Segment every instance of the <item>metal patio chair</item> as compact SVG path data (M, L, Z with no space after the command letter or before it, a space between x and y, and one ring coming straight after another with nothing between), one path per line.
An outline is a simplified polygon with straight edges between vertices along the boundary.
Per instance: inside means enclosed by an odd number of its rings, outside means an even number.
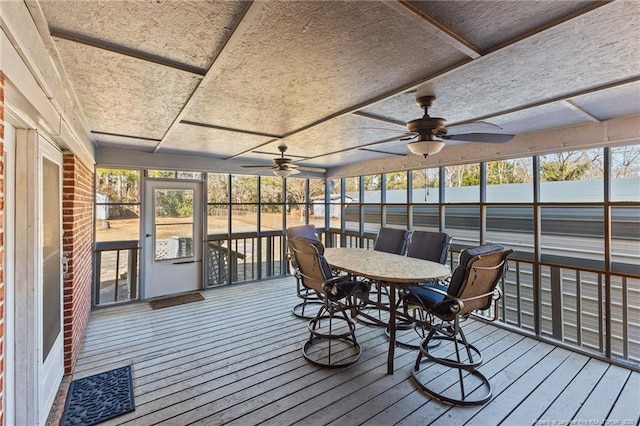
M300 273L296 260L292 254L292 250L289 241L294 238L301 236L319 241L315 225L310 224L286 228L286 234L288 247L287 258L290 263L292 273L296 279L296 294L303 301L293 306L292 313L299 318L308 319L314 318L319 308L323 303L314 289L305 286Z
M447 233L443 232L421 231L413 231L407 252L407 257L418 258L435 262L442 264L446 264L448 254L451 242L451 236ZM419 349L419 342L425 338L427 333L423 327L418 326L413 322L398 321L397 330L406 330L396 334L396 345L410 349ZM402 298L404 290L400 290L396 309L401 309ZM419 310L414 315L421 315L423 311ZM411 343L416 340L418 343ZM387 329L385 334L389 334ZM424 285L429 283L420 283Z
M408 230L385 227L381 227L379 231L374 244L373 250L401 255L405 255L408 243L410 233ZM379 309L380 306L388 307L388 302L384 302L382 298L388 298L387 288L379 283L372 281L372 297L375 297L375 302L363 307L361 311L364 315L360 316L357 320L366 325L382 327L388 326L383 318L383 313L387 308Z
M293 256L299 268L301 278L306 287L314 289L321 298L323 305L318 311L315 317L309 321L308 327L310 334L302 349L304 357L311 363L325 367L344 367L357 362L361 355L362 350L356 339L355 333L356 325L349 315L356 315L358 303L362 303L368 299L369 285L352 276L344 275L334 276L324 256L324 247L320 241L304 237L294 237L289 242Z
M447 403L468 405L483 404L492 397L491 382L477 369L483 362L481 351L467 341L460 323L478 311L487 310L493 306L495 310L491 320L497 319L497 301L501 296L500 290L497 286L506 268L506 259L513 251L496 244L486 244L481 246L465 250L460 254L458 266L454 272L448 286L433 284L409 287L403 298L404 313L408 316L413 312L422 311L422 316L411 316L417 325L430 331L422 341L412 374L417 385L428 394ZM438 341L443 343L434 349L433 341Z

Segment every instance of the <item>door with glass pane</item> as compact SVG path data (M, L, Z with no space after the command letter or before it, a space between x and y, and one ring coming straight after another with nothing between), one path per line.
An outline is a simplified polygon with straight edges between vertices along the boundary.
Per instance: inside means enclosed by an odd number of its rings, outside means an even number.
M39 284L36 289L38 312L38 328L37 345L39 388L39 420L43 424L58 389L64 370L63 351L62 302L63 270L62 263L65 259L62 252L62 154L41 137L39 143L39 168L38 172L39 186L39 221L40 231L38 236L39 242Z
M145 256L145 285L143 290L145 299L197 290L201 289L202 265L202 184L197 182L147 181L145 192L144 248Z

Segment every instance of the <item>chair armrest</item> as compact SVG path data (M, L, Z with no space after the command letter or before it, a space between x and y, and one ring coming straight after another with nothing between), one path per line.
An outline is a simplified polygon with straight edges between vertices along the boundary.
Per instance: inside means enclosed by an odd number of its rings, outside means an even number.
M433 306L435 307L443 305L445 303L451 303L450 309L452 313L459 312L464 306L463 300L462 300L447 293L447 292L440 289L426 286L421 286L422 289L430 291L440 295L444 296L444 299L439 303Z

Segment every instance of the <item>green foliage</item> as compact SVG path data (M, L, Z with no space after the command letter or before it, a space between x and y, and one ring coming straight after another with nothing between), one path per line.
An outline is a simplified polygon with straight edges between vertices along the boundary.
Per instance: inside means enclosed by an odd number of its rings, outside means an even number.
M193 192L189 190L166 190L157 190L155 194L155 211L157 216L162 217L189 217L193 215Z
M580 152L564 152L545 156L541 162L540 167L540 171L541 181L551 182L552 181L569 181L580 180L589 170L592 164L593 159L587 155L588 151Z
M96 170L96 193L105 195L107 198L106 202L111 203L140 203L140 171L136 170L112 169L106 169L100 168Z
M207 175L208 183L207 194L207 198L208 202L213 203L226 203L229 201L228 174L216 174L210 173Z
M364 191L377 191L381 190L381 175L375 174L377 175L372 175L364 176Z
M450 166L445 167L446 186L450 187L476 186L480 184L480 164L478 163L471 164Z
M396 172L392 173L386 173L386 188L390 190L407 189L407 172Z

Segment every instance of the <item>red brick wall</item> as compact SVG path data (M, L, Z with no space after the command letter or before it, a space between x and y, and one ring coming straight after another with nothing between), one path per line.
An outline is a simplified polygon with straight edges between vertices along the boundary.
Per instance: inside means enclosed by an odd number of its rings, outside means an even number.
M92 260L93 217L93 188L94 178L93 171L84 166L74 154L64 154L63 162L63 252L69 259L68 273L64 280L64 311L63 316L65 373L72 373L86 328L91 308Z
M5 291L3 270L4 272L4 179L4 152L3 148L4 142L4 78L0 73L0 424L4 424L4 339L5 331L4 309Z

